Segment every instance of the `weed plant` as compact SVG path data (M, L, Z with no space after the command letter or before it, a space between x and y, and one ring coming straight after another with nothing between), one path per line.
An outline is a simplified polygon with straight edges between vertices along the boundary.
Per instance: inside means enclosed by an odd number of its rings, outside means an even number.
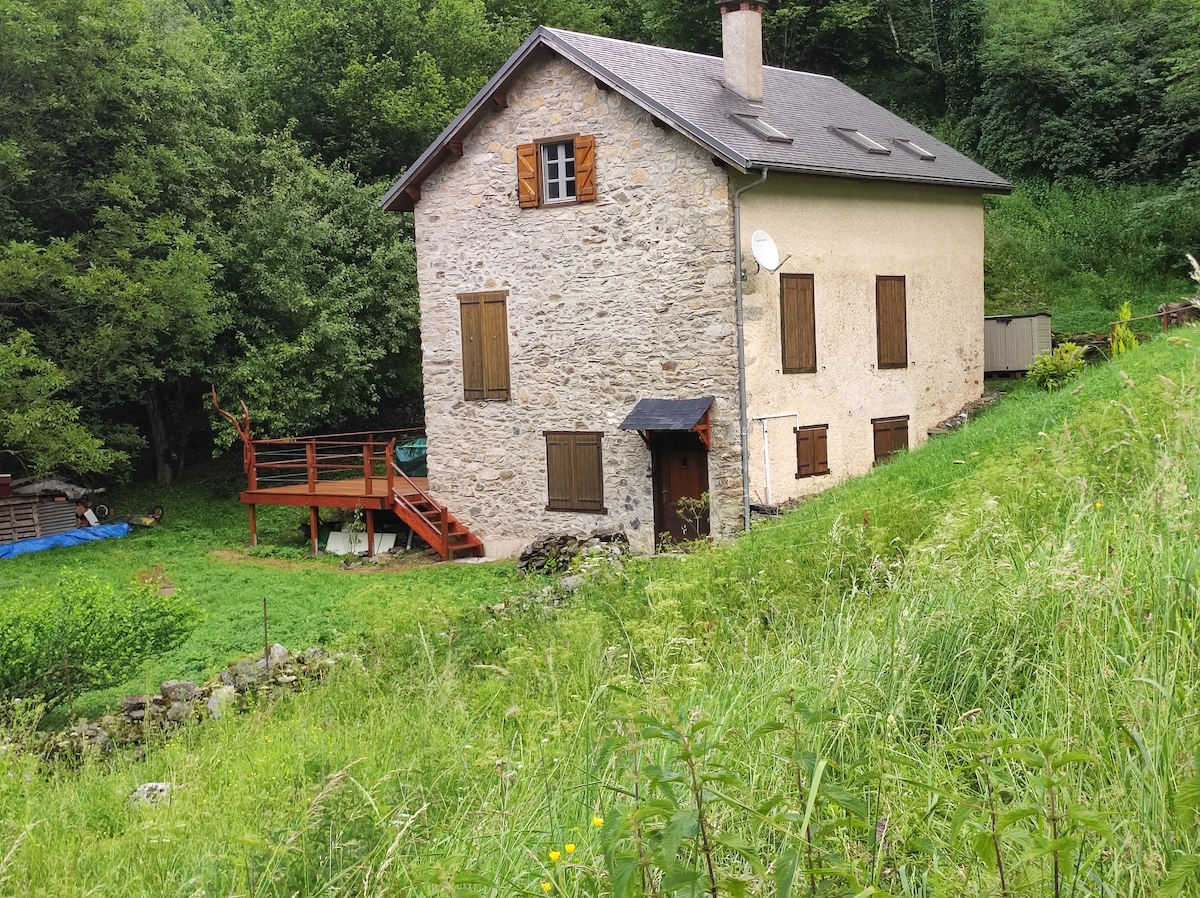
M249 715L183 731L134 759L97 760L68 775L14 753L0 753L0 880L20 895L691 896L1174 896L1200 892L1198 646L1200 378L1193 332L1144 345L1051 394L1024 385L983 417L724 546L697 545L689 555L634 560L622 572L599 575L559 608L532 601L543 584L517 581L510 566L445 566L387 579L296 569L297 591L347 580L385 584L340 595L338 610L369 662L366 671L344 670L322 689L262 705ZM127 794L149 779L179 783L169 804L133 806Z

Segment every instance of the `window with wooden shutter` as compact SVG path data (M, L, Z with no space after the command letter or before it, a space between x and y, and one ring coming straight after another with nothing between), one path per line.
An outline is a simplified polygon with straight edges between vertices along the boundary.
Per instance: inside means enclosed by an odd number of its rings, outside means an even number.
M599 513L607 513L603 497L603 472L601 446L602 432L564 432L548 431L544 433L546 441L548 510Z
M908 416L898 416L885 418L873 419L872 423L874 435L874 455L876 463L884 460L897 451L908 448Z
M576 135L551 138L517 146L517 153L519 205L523 208L591 201L596 199L595 139L593 135Z
M879 276L876 283L878 368L882 369L903 368L907 367L906 289L904 276Z
M812 373L816 371L815 320L814 301L814 279L812 274L782 274L780 278L782 373Z
M459 294L462 344L464 399L473 400L506 400L510 398L508 336L507 332L506 291Z
M827 451L827 437L828 425L814 425L795 428L797 457L797 471L795 476L797 479L829 474Z

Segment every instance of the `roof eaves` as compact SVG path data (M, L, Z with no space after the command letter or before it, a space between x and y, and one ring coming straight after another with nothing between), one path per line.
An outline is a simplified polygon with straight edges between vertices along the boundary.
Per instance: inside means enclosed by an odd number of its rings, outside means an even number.
M457 136L474 125L488 109L487 104L544 41L549 32L544 26L539 26L500 68L459 114L390 188L379 203L381 210L395 212L412 211L414 203L408 192L414 186L418 187L444 160L450 143Z
M840 168L836 167L781 163L749 160L746 164L748 170L760 170L765 169L769 171L866 180L887 181L978 189L988 193L1007 194L1012 193L1013 185L1000 177L993 181L896 173L868 171L856 168Z

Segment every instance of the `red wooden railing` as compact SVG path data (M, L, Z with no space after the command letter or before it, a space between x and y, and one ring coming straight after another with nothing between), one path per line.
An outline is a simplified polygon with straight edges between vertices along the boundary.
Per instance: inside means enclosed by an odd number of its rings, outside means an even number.
M317 492L317 484L363 478L368 495L375 479L386 479L389 490L394 486L394 453L396 445L425 436L422 429L396 430L324 435L286 439L262 439L249 441L250 450L247 454L247 476L249 490L274 487L305 484L309 492ZM416 485L401 472L410 485Z

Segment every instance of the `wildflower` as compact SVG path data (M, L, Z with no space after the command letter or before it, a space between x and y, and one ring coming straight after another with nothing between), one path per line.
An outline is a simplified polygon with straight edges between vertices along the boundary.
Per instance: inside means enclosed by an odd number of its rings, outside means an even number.
M576 845L573 843L568 843L563 847L567 854L573 854L576 849Z
M603 818L599 816L593 816L592 821L592 825L597 828L603 826L604 822Z
M551 882L547 881L541 881L541 888L543 892L548 893L552 890L553 887Z
M1134 520L1140 520L1140 514L1134 512L1132 516Z
M549 853L549 857L552 862L556 862L561 858L561 853L557 850L551 850Z
M1097 501L1096 503L1095 501L1095 507L1096 509L1100 509L1103 507L1103 503L1101 501Z

